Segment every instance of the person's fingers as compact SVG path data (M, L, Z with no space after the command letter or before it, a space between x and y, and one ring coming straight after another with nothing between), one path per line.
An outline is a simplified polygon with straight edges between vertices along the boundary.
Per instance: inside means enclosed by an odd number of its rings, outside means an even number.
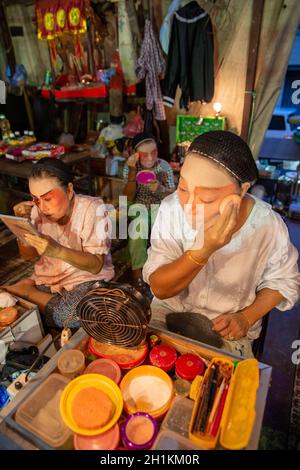
M213 324L216 324L224 320L225 318L226 320L226 318L224 314L222 314L220 315L214 319L212 321Z
M229 327L230 321L223 318L222 320L217 323L214 324L213 329L214 331L219 332Z
M26 236L25 237L26 242L34 248L35 248L39 255L41 255L46 251L47 247L47 241L38 237L30 235Z
M237 340L238 340L244 336L242 332L240 330L236 330L232 329L231 331L230 329L230 332L228 336L232 339Z
M29 242L30 243L34 244L38 246L43 246L45 243L44 239L41 238L35 235L29 234L25 234L24 236L25 240Z
M22 217L26 216L30 216L33 204L34 205L36 204L32 201L27 201L25 202L24 202L14 208L14 213L15 211L16 216L20 216Z
M139 153L135 153L129 157L127 161L127 162L129 166L133 166L133 168L136 164L139 158Z
M225 236L229 235L235 228L237 224L238 220L238 217L239 209L236 204L234 207L227 222L227 224L224 228L224 232L223 232Z
M26 236L24 236L26 242L30 245L35 248L39 247L38 246L35 240L32 239Z
M239 325L233 321L234 322L231 322L230 326L231 332L231 336L232 334L235 338L238 334L239 336L242 332L241 329Z
M230 219L233 211L234 211L234 205L231 201L225 208L223 212L218 218L216 222L212 227L212 229L217 230L215 231L223 233L224 227L226 227L227 226Z
M25 233L24 237L28 239L39 240L40 238L39 236L28 233Z
M226 328L221 331L219 331L220 336L224 337L231 336L231 335L233 336L231 333L231 329L232 328L228 327Z

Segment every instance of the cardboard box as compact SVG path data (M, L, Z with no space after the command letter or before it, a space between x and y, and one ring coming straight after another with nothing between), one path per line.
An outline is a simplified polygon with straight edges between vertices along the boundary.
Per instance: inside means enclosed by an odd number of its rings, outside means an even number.
M33 344L37 344L45 336L44 331L38 307L30 302L16 296L14 296L18 301L16 305L19 311L19 316L15 322L0 331L0 341L4 342L7 345L15 341Z

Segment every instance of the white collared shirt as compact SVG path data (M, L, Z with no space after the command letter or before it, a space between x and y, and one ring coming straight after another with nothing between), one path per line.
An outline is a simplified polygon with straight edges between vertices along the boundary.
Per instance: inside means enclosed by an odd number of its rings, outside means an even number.
M285 299L276 307L282 311L291 309L300 298L300 277L297 264L298 252L290 241L287 228L281 217L273 211L270 205L252 196L255 201L255 205L243 226L234 234L229 244L216 251L186 289L179 294L163 301L164 306L170 307L170 311L186 311L202 313L212 320L221 314L237 312L250 305L255 301L256 294L265 287L280 292ZM162 201L151 235L151 246L148 251L148 258L143 270L144 279L148 284L150 275L160 267L177 259L192 246L197 232L191 228L186 219L176 191ZM248 337L251 341L259 336L261 327L261 319L248 331ZM161 301L154 298L156 304Z

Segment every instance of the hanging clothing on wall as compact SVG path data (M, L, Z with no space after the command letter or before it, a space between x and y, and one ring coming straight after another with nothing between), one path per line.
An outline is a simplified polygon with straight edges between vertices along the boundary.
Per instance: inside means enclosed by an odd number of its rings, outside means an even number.
M165 73L166 65L163 55L158 42L156 38L150 21L146 19L144 33L144 38L141 49L141 53L137 63L136 72L139 79L141 80L145 79L146 87L146 106L148 110L154 109L154 115L157 120L165 120L165 112L163 104L162 95L160 84L160 79L162 79Z
M134 42L134 37L133 32L131 26L133 22L133 19L130 20L128 12L128 3L124 0L119 0L118 5L118 23L119 45L119 53L121 61L124 78L125 82L129 86L137 83L137 79L135 71L136 62L137 58L137 44L136 39ZM130 11L132 14L132 7Z
M168 55L169 44L173 19L175 11L179 9L181 1L182 0L173 0L170 5L166 16L163 21L160 31L160 43L162 48L166 55L167 53Z
M175 12L172 26L170 42L173 46L169 50L166 75L164 83L164 104L169 107L174 106L177 84L181 89L180 107L187 108L189 101L200 101L209 102L213 99L214 89L213 36L211 19L207 13L200 7L196 1L192 1Z

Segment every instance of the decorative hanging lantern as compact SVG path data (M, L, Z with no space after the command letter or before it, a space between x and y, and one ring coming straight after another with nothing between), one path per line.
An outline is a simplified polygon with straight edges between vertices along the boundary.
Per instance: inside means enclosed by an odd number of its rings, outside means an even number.
M38 34L38 38L42 40L50 40L66 32L77 34L87 32L87 27L86 14L87 0L50 0L36 0L36 13Z

